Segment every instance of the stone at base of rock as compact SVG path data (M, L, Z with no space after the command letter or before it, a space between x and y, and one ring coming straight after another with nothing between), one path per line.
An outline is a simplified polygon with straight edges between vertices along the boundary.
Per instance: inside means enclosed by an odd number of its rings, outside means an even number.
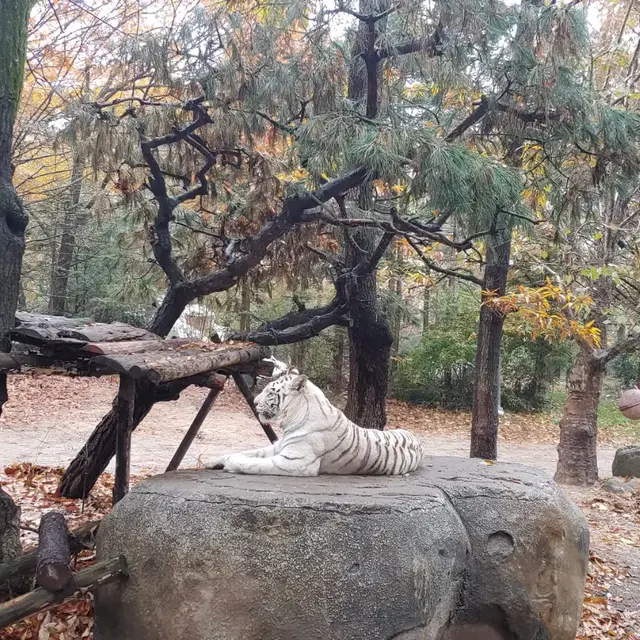
M99 528L98 557L127 556L130 579L100 588L96 594L97 640L408 640L574 640L580 618L588 557L588 530L583 516L544 472L515 465L445 457L424 459L423 468L405 477L335 477L293 478L233 475L214 471L184 471L154 477L137 485L114 509Z

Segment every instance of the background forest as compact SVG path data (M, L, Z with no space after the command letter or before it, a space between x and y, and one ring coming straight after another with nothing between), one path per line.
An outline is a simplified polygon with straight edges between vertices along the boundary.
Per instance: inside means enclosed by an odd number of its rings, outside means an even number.
M594 483L598 404L636 382L640 369L638 321L640 255L637 242L640 221L639 6L632 0L547 0L337 1L60 0L34 4L29 21L27 65L12 147L13 181L29 215L19 297L20 309L128 322L160 333L252 340L273 345L275 356L296 365L346 403L347 415L364 425L382 427L387 396L449 408L473 408L472 454L495 459L499 410L536 411L565 404L557 479L576 484Z

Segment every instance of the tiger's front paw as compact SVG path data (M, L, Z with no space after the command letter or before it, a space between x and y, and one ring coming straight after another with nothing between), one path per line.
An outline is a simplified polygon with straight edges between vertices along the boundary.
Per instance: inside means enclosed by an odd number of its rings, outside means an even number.
M242 473L243 471L241 460L239 456L231 455L227 457L224 463L224 471L231 473Z
M205 463L204 465L206 469L215 469L220 470L225 468L226 463L229 456L219 456Z

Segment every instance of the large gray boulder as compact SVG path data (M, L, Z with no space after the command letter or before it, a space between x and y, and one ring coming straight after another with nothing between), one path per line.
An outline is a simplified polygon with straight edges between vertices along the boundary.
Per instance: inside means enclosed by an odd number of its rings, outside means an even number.
M626 477L640 477L640 445L629 445L616 450L612 467L612 472L613 476Z
M98 640L485 640L574 640L579 622L588 557L588 527L579 511L543 472L520 466L446 457L425 459L422 469L406 477L333 477L295 478L232 475L215 471L184 471L154 477L138 485L109 515L99 529L98 554L102 559L124 553L131 571L127 581L102 587L96 594L97 634Z

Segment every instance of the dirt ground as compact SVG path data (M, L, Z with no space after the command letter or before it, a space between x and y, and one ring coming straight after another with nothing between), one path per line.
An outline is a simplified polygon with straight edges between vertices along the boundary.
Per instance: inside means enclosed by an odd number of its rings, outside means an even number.
M42 465L66 466L81 448L97 423L109 409L117 388L117 381L112 378L95 379L21 375L9 377L9 402L5 405L0 425L0 467L20 460ZM191 387L177 401L156 405L132 436L132 473L158 472L163 471L207 394L206 390ZM183 462L183 467L196 467L199 460L221 453L268 445L265 435L238 392L231 384L219 397ZM423 436L428 454L467 456L469 449L469 433L470 416L464 412L459 413L411 407L392 401L389 406L389 422L391 426L407 428ZM550 473L554 473L557 459L555 427L541 423L539 417L507 415L502 420L498 459L538 467ZM610 477L615 446L600 446L598 456L601 477Z
M0 420L0 482L8 478L1 470L16 462L59 467L67 466L81 448L94 427L110 406L117 388L117 380L105 378L98 380L32 375L10 376L9 400ZM593 488L565 488L570 497L581 507L590 524L592 539L591 545L594 617L604 630L606 624L598 598L605 598L610 615L635 618L640 609L640 496L613 496L604 492L600 485ZM132 473L138 476L163 472L206 395L206 390L191 388L177 402L158 404L132 436ZM222 393L183 462L182 467L197 467L210 456L225 452L265 446L267 439L239 393L232 388ZM392 402L389 406L389 425L407 427L424 438L426 450L435 455L468 456L470 414L423 409ZM502 418L498 460L535 466L553 474L557 460L557 425L550 424L544 417L507 415ZM615 443L606 443L599 447L599 466L602 479L610 476ZM612 635L603 631L602 637L639 638L635 633Z

